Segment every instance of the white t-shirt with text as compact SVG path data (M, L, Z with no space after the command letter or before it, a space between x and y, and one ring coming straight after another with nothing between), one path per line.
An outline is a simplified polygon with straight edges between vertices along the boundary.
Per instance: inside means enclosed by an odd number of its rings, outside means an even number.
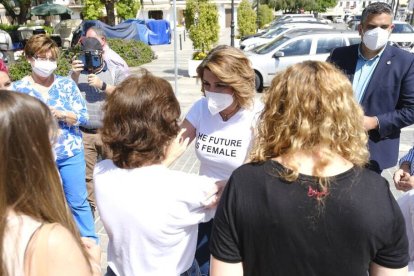
M258 114L258 110L261 106L256 103L253 109L241 109L227 121L223 121L220 114L212 115L208 109L207 104L207 99L203 97L192 106L186 117L196 130L195 147L196 154L200 162L200 169L199 173L206 176L224 180L229 178L232 172L238 167L243 164L246 159L253 137L253 128L255 127Z

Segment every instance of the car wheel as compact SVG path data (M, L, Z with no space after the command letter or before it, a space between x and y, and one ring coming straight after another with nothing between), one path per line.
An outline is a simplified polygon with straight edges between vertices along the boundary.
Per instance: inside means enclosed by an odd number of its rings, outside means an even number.
M255 71L255 88L257 92L261 93L263 90L263 83L262 78L259 72Z

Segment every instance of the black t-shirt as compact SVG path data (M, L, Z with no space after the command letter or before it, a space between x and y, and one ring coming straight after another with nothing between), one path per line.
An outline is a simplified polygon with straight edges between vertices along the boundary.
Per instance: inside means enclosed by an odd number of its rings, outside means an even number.
M377 174L365 169L354 168L329 179L329 193L321 205L315 196L308 196L309 187L317 191L317 181L314 177L302 175L294 182L290 183L279 177L280 172L286 169L282 165L274 161L268 161L261 164L245 164L233 173L226 187L216 213L210 245L211 254L217 259L229 263L243 262L244 275L275 275L289 276L303 275L366 276L369 266L372 261L382 266L392 268L401 268L407 265L409 260L408 245L403 217L386 180Z

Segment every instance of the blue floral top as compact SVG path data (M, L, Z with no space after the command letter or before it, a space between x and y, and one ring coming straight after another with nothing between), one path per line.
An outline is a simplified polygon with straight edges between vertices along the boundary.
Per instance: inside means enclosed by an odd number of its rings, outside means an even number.
M26 77L19 81L13 82L10 89L16 91L30 95L39 99L46 103L49 106L59 110L73 112L77 115L77 121L74 125L70 126L64 122L58 121L61 132L55 145L55 152L57 160L65 159L79 153L83 150L83 146L81 133L79 129L79 125L84 125L88 120L88 115L84 98L82 96L75 82L69 78L55 75L55 79L49 91L49 98L45 99L40 92L35 89Z

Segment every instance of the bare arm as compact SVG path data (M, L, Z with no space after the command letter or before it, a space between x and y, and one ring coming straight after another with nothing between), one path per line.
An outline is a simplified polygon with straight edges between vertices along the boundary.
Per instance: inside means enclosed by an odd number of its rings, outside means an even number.
M397 269L387 268L379 265L373 262L372 262L370 266L369 276L403 276L408 275L408 268L407 266L403 268Z
M218 260L212 256L211 255L211 260L210 275L213 276L243 276L243 269L242 264L241 262L237 263L228 263Z
M181 129L185 129L184 133L182 134L182 138L184 139L189 138L189 143L187 144L191 144L191 143L194 139L196 136L196 128L186 119L185 118L181 125Z

